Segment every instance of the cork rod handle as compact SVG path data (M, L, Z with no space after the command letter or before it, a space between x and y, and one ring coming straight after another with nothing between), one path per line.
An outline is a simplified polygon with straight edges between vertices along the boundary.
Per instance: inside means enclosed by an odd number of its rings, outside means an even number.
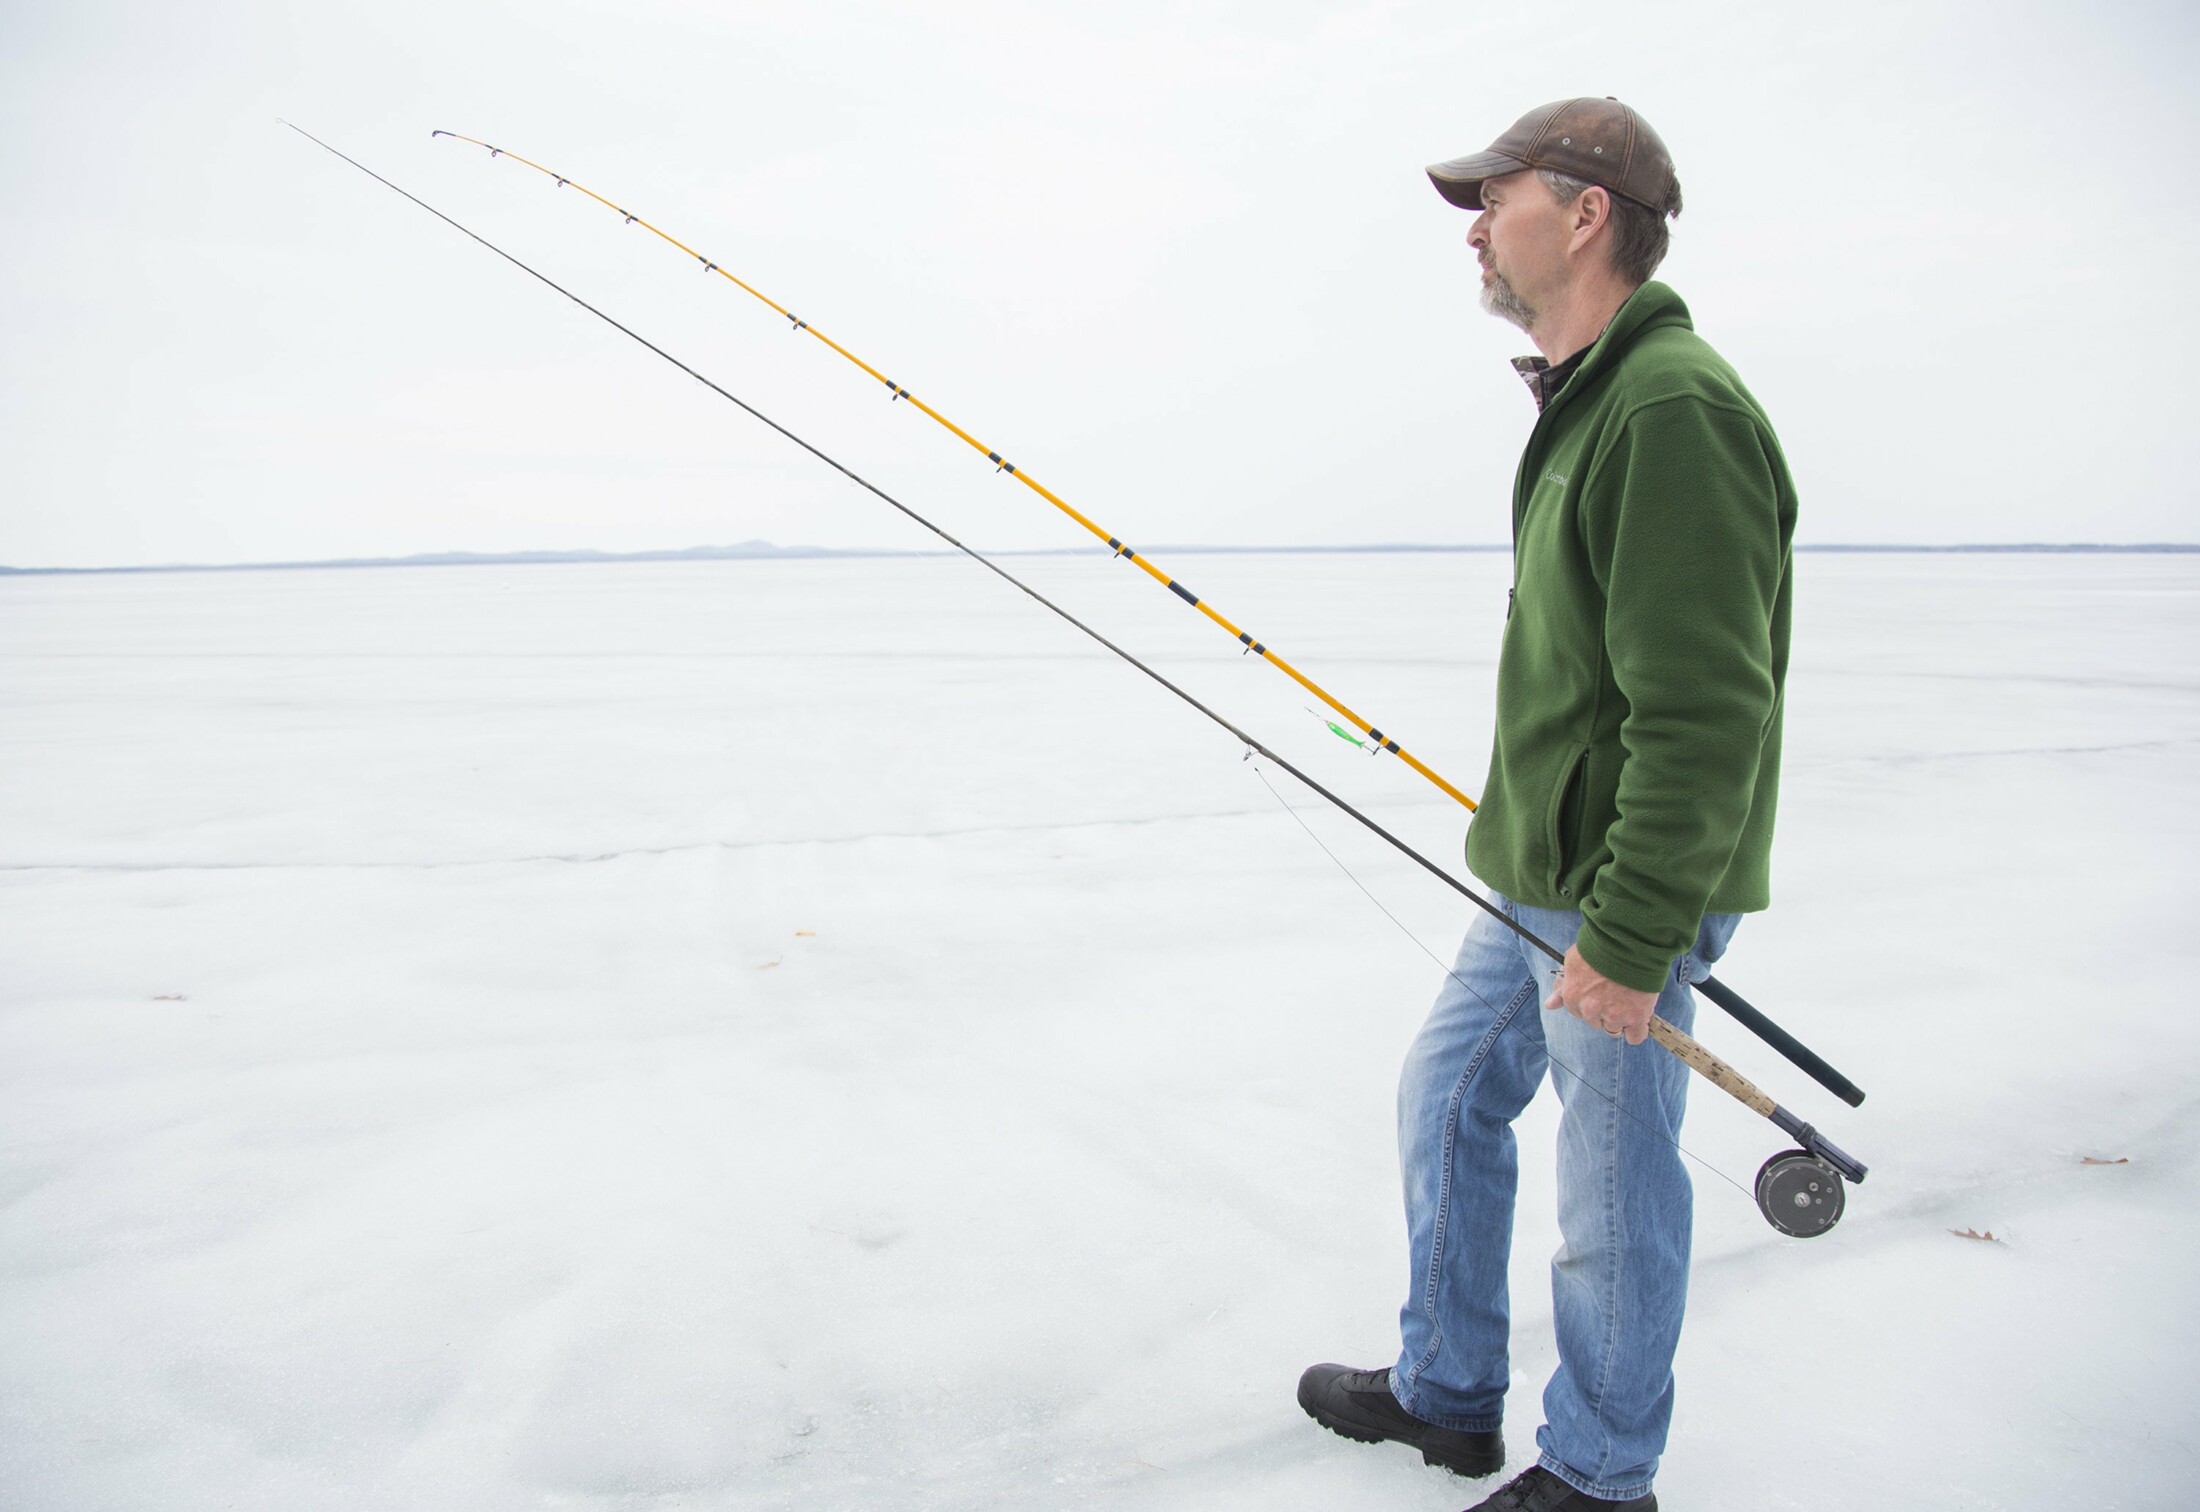
M1649 1021L1649 1033L1660 1045L1742 1103L1766 1118L1772 1118L1776 1107L1774 1101L1743 1076L1687 1034L1662 1018L1654 1016Z

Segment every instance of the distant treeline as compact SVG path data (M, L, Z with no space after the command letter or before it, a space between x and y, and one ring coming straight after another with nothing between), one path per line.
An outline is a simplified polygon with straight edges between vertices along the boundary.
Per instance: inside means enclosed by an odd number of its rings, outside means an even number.
M19 567L0 565L0 576L316 570L399 567L481 566L793 559L934 557L956 555L951 551L779 546L763 540L733 545L638 551L554 550L507 552L445 552L389 557L235 563L75 567ZM2200 542L2127 543L1798 543L1797 551L1824 553L1937 554L2183 554L2200 552ZM1184 544L1148 547L1148 555L1298 555L1510 552L1509 544L1446 544L1384 543L1341 545L1234 545ZM1090 553L1090 546L992 550L991 556L1070 556Z

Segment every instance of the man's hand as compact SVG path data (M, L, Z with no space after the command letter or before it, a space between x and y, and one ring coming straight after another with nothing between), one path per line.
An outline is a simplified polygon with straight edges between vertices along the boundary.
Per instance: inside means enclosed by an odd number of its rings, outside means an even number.
M1616 1036L1623 1036L1629 1045L1640 1045L1648 1036L1648 1026L1659 994L1632 989L1603 976L1581 956L1577 948L1569 947L1552 991L1542 1006L1547 1010L1564 1009L1590 1026Z

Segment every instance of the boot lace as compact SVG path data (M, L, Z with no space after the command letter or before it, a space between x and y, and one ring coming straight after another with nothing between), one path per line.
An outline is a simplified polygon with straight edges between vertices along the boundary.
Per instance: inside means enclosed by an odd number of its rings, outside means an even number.
M1554 1485L1570 1490L1538 1466L1532 1466L1500 1489L1480 1507L1488 1512L1537 1512L1551 1505L1543 1493L1547 1487Z

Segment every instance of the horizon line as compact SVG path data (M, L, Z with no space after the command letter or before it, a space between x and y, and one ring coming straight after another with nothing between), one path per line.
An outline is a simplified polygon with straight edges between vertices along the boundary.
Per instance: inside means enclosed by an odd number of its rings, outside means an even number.
M236 562L77 566L0 566L0 576L165 574L169 573L333 570L374 568L562 565L747 560L959 557L962 552L940 548L782 546L754 539L732 546L698 546L611 552L588 548L477 552L449 551L390 556ZM2200 554L2200 542L2075 542L1865 543L1811 542L1795 544L1796 552L1870 554ZM1484 554L1511 552L1510 543L1392 543L1286 544L1249 545L1180 543L1141 549L1146 555ZM1095 552L1093 546L1002 548L985 554L994 557L1075 556Z

